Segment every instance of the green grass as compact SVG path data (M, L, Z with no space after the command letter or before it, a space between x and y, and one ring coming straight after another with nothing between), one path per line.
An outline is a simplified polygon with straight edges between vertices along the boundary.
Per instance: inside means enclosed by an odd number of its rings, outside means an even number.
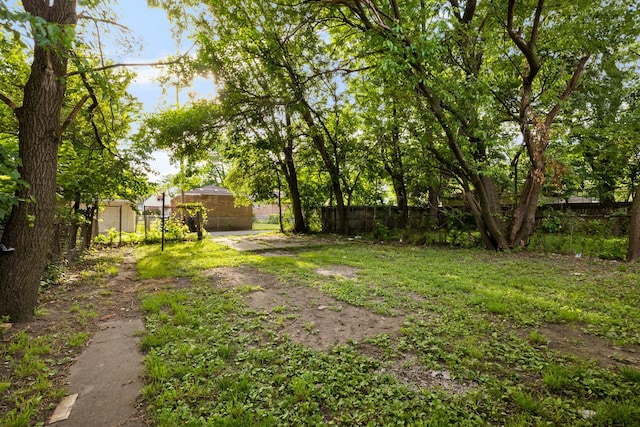
M640 268L633 263L622 269L615 262L533 254L490 253L478 250L458 250L344 243L289 250L296 256L265 257L232 250L209 240L168 245L162 253L158 247L140 247L137 254L139 273L143 278L190 277L191 288L161 292L143 301L148 332L143 341L148 379L144 389L151 418L160 425L509 425L635 425L640 424L638 367L621 369L548 348L548 338L536 330L547 322L556 322L597 335L616 345L640 345ZM243 293L255 290L240 286L232 290L212 286L202 272L210 268L244 265L272 273L288 286L309 287L337 298L343 304L351 304L385 315L404 315L405 321L397 334L372 337L366 342L380 349L381 359L364 356L358 343L343 344L325 352L313 350L277 333L286 313L277 307L270 322L267 315L249 309L242 301ZM414 387L383 370L384 363L401 364L410 355L424 371L445 369L458 381L474 385L460 395L435 387ZM358 268L357 279L316 275L314 269L342 265ZM316 324L300 322L308 335L318 334ZM580 410L593 410L597 414L587 421ZM326 311L337 316L340 311Z
M278 231L281 229L280 228L279 224L275 224L261 223L254 222L252 226L253 231L254 230L269 230Z

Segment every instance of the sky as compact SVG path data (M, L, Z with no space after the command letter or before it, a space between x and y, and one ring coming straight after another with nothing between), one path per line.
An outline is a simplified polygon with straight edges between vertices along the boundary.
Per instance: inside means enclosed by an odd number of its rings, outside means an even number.
M112 3L113 8L119 16L118 23L127 27L130 31L127 36L140 41L141 49L136 49L132 52L126 52L122 47L118 47L113 41L106 37L107 55L118 62L131 63L152 63L161 61L169 55L186 52L191 46L190 40L185 39L179 45L172 37L169 23L164 10L156 8L149 8L145 0L119 0ZM149 113L160 111L176 104L176 96L175 91L171 90L164 96L160 85L153 79L162 71L155 67L134 67L139 76L130 87L129 92L144 104L144 112ZM187 101L189 93L195 93L200 97L212 98L216 92L212 80L200 78L196 81L192 87L181 89L178 102L183 103ZM177 172L177 165L170 164L168 157L164 152L155 152L154 160L150 162L152 168L160 174L150 177L155 179L160 175ZM122 32L116 31L114 37L122 37Z

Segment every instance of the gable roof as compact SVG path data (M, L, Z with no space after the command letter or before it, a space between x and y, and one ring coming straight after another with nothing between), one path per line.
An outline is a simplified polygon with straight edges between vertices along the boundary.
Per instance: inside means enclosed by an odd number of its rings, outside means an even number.
M148 198L143 202L143 206L150 208L161 208L162 206L162 194L158 194L160 195L153 195ZM170 209L171 205L171 196L166 195L165 200L165 207Z
M230 196L234 195L228 190L224 188L213 185L209 185L211 186L207 186L194 189L185 192L185 195L211 195Z

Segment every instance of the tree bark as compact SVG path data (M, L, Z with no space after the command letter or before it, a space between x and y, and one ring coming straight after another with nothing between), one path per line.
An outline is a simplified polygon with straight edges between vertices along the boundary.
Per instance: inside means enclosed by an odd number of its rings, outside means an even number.
M630 223L629 242L627 258L628 261L634 261L640 258L640 185L638 185L632 204L630 219Z
M304 120L312 134L312 139L322 158L330 177L332 192L335 197L337 213L337 220L336 229L345 235L349 235L349 227L347 215L347 209L344 200L344 196L340 182L340 173L338 168L329 155L322 132L317 126L309 107L306 105L301 106L301 113Z
M66 254L67 258L71 261L75 261L79 253L77 246L77 241L79 225L77 219L80 212L80 203L79 198L76 198L73 207L73 211L72 216L67 226L68 227L67 238L67 247Z
M429 221L428 226L433 230L437 230L440 225L439 217L440 205L440 189L435 185L430 185L428 191L428 215Z
M297 172L292 161L290 164L288 159L284 161L289 164L286 168L285 178L288 186L291 200L291 207L294 218L294 225L293 232L296 234L306 233L308 230L304 218L300 194L298 185Z
M25 87L22 106L15 110L19 125L19 154L23 164L19 169L22 179L29 185L17 187L16 194L21 201L12 210L2 241L4 245L15 249L13 253L0 255L0 315L9 315L13 321L20 322L32 319L37 304L39 283L47 263L47 256L51 243L55 214L56 179L58 148L60 140L61 112L66 85L67 59L63 40L53 40L53 47L42 46L38 38L34 38L34 51L30 75ZM50 23L62 25L76 25L76 0L55 1L51 4L39 0L23 0L24 10Z
M407 227L408 219L408 202L403 161L399 132L397 125L392 128L390 140L391 144L388 155L384 145L382 147L382 155L385 169L391 178L396 198L396 202L399 214L397 220L397 227L403 229ZM394 104L393 113L393 118L397 121L397 112ZM383 138L383 144L384 140L389 138Z
M291 119L288 111L286 114L287 136L286 144L283 151L284 157L284 161L281 168L285 176L289 190L291 201L291 206L294 218L294 227L293 232L296 234L306 233L308 231L303 214L301 198L298 183L297 171L294 159L294 144L293 137L291 133Z

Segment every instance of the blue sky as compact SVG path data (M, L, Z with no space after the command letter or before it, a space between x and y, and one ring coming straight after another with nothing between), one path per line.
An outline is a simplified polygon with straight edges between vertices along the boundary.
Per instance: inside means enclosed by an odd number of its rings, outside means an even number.
M149 8L145 0L121 0L114 3L113 7L119 17L118 22L129 29L128 37L140 41L141 49L128 52L114 44L112 54L108 56L119 62L130 63L152 63L161 61L168 56L182 53L191 47L190 41L186 39L179 44L172 37L169 23L164 10L156 8ZM176 92L170 89L167 94L163 95L161 87L154 79L162 70L152 67L135 67L138 77L128 91L143 103L145 112L150 113L163 110L176 104ZM212 81L208 79L198 79L191 88L185 88L180 91L179 99L181 103L186 102L190 93L195 93L200 97L210 98L214 96L215 91ZM177 166L170 164L167 155L158 151L151 165L160 175L177 172ZM122 37L122 32L115 30L113 38Z

